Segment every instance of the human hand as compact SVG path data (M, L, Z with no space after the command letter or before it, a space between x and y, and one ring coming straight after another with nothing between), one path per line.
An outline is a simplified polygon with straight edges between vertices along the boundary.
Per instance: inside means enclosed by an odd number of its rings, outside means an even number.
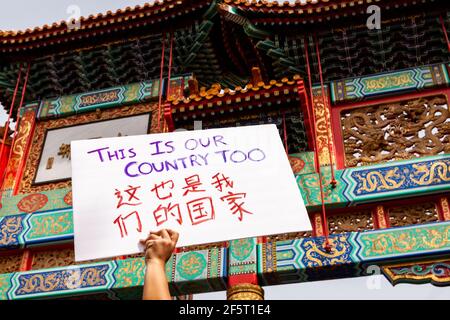
M179 236L178 232L168 229L163 229L156 232L150 232L149 236L144 240L140 240L140 243L145 246L145 257L147 263L153 262L165 264L171 256L176 246Z

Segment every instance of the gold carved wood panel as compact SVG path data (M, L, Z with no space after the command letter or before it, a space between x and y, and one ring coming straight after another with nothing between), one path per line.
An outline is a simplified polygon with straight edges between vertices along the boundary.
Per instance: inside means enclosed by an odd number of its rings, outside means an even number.
M396 227L413 225L439 221L439 217L437 207L434 202L427 202L427 203L402 206L395 207L388 210L389 222L391 227Z
M12 255L0 255L0 274L4 274L18 272L20 269L23 255L21 254L16 254Z
M64 249L62 250L57 250L45 251L37 252L33 253L33 260L31 269L34 270L45 269L57 267L62 267L69 266L74 264L74 253L73 249Z
M330 160L335 163L334 147L334 143L332 138L332 134L330 122L331 116L329 110L329 99L327 94L327 90L324 90L325 97L322 97L322 88L318 88L313 90L313 104L315 112L316 126L316 138L320 164L323 165L330 165ZM330 152L331 154L331 160L330 157Z
M334 214L327 217L328 222L329 234L336 234L348 232L360 232L368 230L373 230L374 226L372 214L371 210L365 210L363 211L353 212Z
M303 238L308 238L312 237L312 232L305 231L307 232L301 232L289 233L277 235L268 236L267 238L267 242L271 242L284 241L293 240Z
M64 267L68 266L77 265L87 264L105 261L109 261L112 259L106 259L92 260L80 262L75 262L75 254L73 248L67 248L65 249L56 249L43 251L39 251L33 252L32 263L31 269L34 270L47 269L57 267Z
M23 165L26 154L27 144L31 141L31 137L35 120L35 110L27 110L21 117L17 135L15 139L10 160L9 160L6 173L3 182L3 190L14 189L17 182L16 179L18 172Z
M450 152L450 115L447 100L443 94L416 99L365 107L343 110L340 115L343 134L343 141L346 167L364 166L372 164L441 154Z
M79 125L100 121L115 119L152 112L152 116L150 133L158 132L157 123L158 111L158 105L139 104L137 105L127 106L123 107L76 115L71 116L59 119L54 119L37 123L34 133L31 147L24 170L22 180L20 186L19 193L33 193L62 188L67 188L71 186L71 180L69 179L64 181L41 184L37 185L33 184L33 180L36 175L36 171L38 167L42 151L44 146L46 133L47 130Z

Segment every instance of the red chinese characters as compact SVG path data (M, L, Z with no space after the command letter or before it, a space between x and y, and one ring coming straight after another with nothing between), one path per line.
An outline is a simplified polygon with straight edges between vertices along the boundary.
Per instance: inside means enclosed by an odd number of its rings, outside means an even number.
M140 186L136 187L129 186L129 188L123 191L128 195L128 198L126 203L124 200L122 194L122 192L116 189L115 195L119 200L118 205L117 203L117 208L119 208L125 205L130 206L137 206L141 204L141 202L136 202L141 200L136 196L136 194L138 189L141 188Z
M246 193L236 193L228 192L228 195L224 196L220 198L222 201L227 202L233 215L237 214L238 212L238 218L240 222L241 220L242 222L244 213L250 214L254 214L243 207L245 203L246 202L237 202L240 200L245 198L246 197Z
M114 219L114 224L118 224L120 232L121 238L123 238L128 235L127 227L126 226L126 222L130 217L134 217L135 218L137 222L137 226L136 230L140 233L142 232L142 224L139 215L140 214L136 211L133 212L124 217L121 214L115 221Z
M118 209L124 206L130 206L135 207L141 205L140 199L137 195L137 190L141 188L140 186L134 187L129 184L128 189L123 190L126 195L126 201L121 191L115 188L115 195L118 200L117 209ZM142 223L138 211L134 211L124 216L121 214L112 222L118 225L120 233L121 239L128 235L127 222L134 220L136 225L136 229L140 234L142 231Z
M122 192L115 188L115 195L118 200L117 209L129 206L133 207L132 213L121 214L112 222L117 225L122 239L127 236L131 226L135 226L137 232L142 233L142 219L151 219L154 225L160 227L172 220L182 226L187 220L190 225L194 226L210 222L215 220L217 212L222 213L228 209L232 216L236 216L238 221L242 222L246 215L254 215L246 206L247 193L234 191L235 183L231 178L222 173L218 173L212 176L202 177L198 174L185 177L183 183L172 180L158 181L149 189L130 186ZM141 198L151 202L150 212L141 217L136 207L142 204ZM215 206L220 206L221 202L223 210L217 211Z
M212 181L212 185L219 191L222 192L223 190L223 188L233 188L233 181L231 181L229 177L227 177L223 174L218 173L212 177L213 183Z
M167 191L167 189L171 190L175 187L174 183L172 180L168 180L159 184L155 184L154 188L152 189L151 190L151 191L156 193L157 198L160 200L166 200L172 197L172 193ZM160 192L163 193L164 191L165 189L166 191L165 196L160 194Z
M188 195L190 193L202 192L206 191L202 189L198 189L201 187L202 183L201 184L199 175L194 175L185 179L186 185L187 186L183 187L183 190L186 190L183 195L184 196Z
M179 224L182 225L183 221L179 204L174 204L173 206L170 202L167 206L164 206L160 204L157 209L153 211L154 218L156 223L158 227L164 223L168 221L169 217L170 216L174 217Z
M244 208L245 202L239 200L245 199L247 195L246 193L236 193L228 191L227 195L221 197L220 200L228 204L233 215L238 214L238 220L242 222L244 213L253 214L253 213L245 209ZM233 189L234 185L233 181L228 177L221 173L218 173L212 177L213 181L212 184L218 191L222 193L226 187L228 189Z
M212 199L211 197L205 197L203 198L196 199L187 203L187 207L192 224L193 225L197 225L205 222L210 220L214 220L215 214Z

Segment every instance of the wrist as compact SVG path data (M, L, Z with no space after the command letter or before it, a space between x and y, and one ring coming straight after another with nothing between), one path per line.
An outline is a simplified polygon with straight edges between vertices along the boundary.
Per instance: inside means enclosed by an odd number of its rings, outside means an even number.
M157 258L150 258L152 259L148 259L146 262L147 267L150 266L160 266L165 267L165 261L161 259Z

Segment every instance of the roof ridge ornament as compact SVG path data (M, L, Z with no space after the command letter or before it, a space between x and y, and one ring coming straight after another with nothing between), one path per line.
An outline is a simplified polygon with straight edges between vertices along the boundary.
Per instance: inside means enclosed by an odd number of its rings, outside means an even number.
M259 67L253 67L251 71L252 73L252 77L251 82L253 86L263 86L264 84L264 82L262 78L261 71Z

